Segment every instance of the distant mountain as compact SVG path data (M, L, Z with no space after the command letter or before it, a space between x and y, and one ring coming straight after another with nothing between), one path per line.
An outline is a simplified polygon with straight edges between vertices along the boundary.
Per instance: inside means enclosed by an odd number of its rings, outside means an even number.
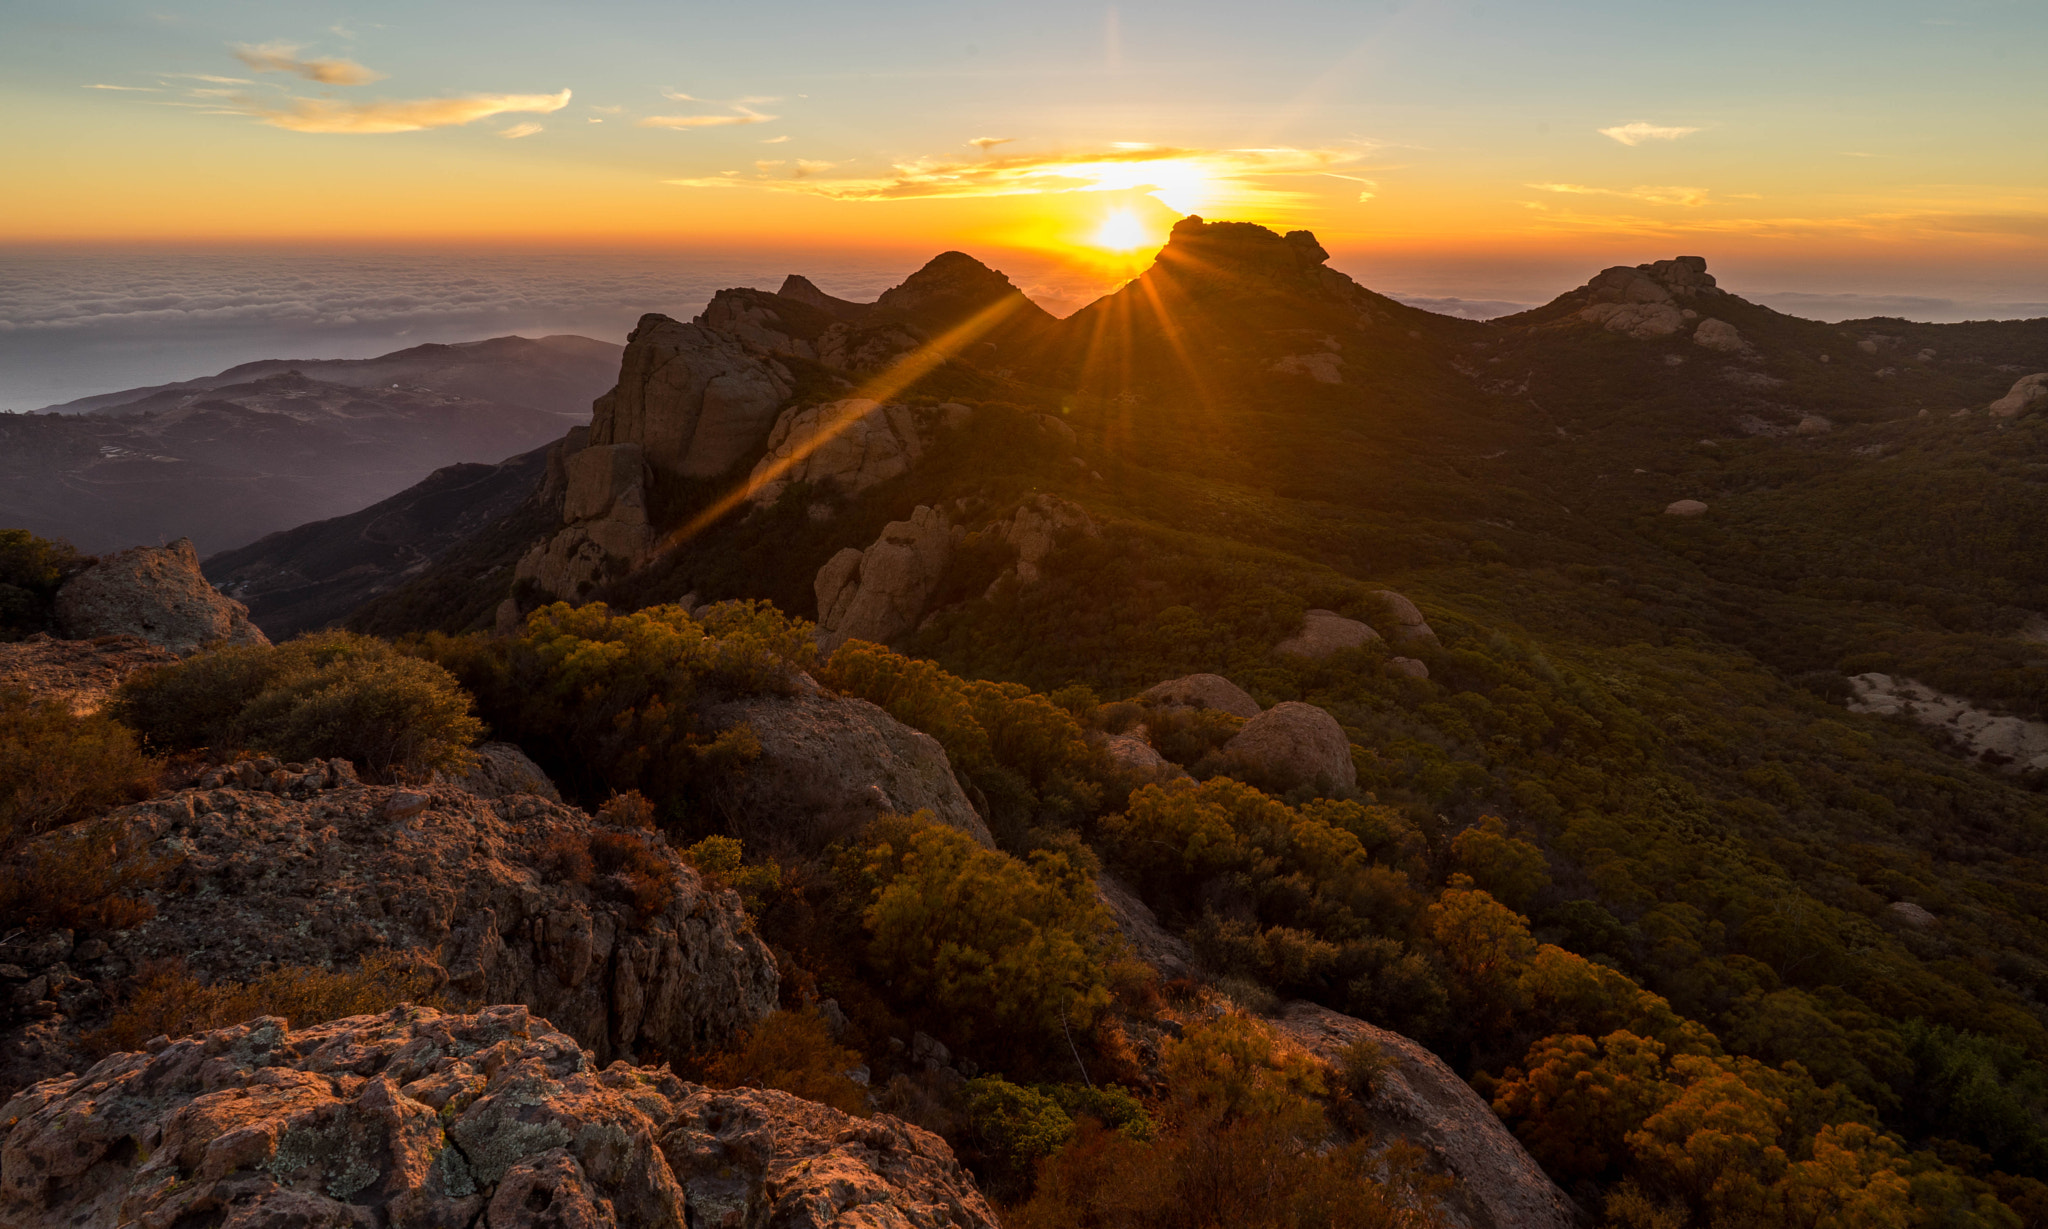
M49 413L0 416L0 525L25 528L94 551L190 536L204 556L245 545L265 534L362 509L448 465L489 461L542 446L588 416L591 401L615 380L621 347L574 336L542 339L502 338L456 346L422 346L374 359L243 364L217 376L74 402Z

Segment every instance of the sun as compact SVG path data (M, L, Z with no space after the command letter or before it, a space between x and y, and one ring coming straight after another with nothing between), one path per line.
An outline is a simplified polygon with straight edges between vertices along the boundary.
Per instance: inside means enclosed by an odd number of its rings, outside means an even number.
M1132 210L1120 209L1109 214L1091 237L1090 242L1097 247L1118 252L1129 252L1148 245L1156 241L1143 221Z

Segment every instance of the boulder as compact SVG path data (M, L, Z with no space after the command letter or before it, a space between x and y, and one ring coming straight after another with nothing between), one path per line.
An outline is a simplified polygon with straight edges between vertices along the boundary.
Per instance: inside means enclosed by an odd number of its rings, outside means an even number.
M1108 737L1103 741L1102 749L1117 768L1139 776L1186 775L1183 771L1162 756L1143 736L1133 732Z
M1832 429L1832 422L1821 415L1807 415L1802 417L1794 429L1795 434L1806 436L1814 436L1827 433Z
M1301 632L1277 644L1276 651L1285 654L1320 659L1344 649L1358 648L1369 642L1379 640L1380 636L1368 624L1341 616L1329 610L1317 609L1306 612Z
M790 484L801 482L832 487L844 495L857 493L908 472L940 431L962 424L971 412L958 403L919 407L854 398L783 411L768 438L768 453L756 464L749 478L749 498L756 503L773 503Z
M516 745L508 742L495 741L481 744L474 748L475 762L468 771L452 777L439 772L435 773L435 783L451 785L485 799L502 799L518 794L529 794L558 803L563 802L560 793L546 773Z
M1578 316L1585 321L1603 326L1606 330L1637 340L1647 340L1675 335L1685 322L1680 308L1668 302L1652 303L1629 302L1625 303L1596 303L1581 310Z
M0 690L21 690L39 698L59 700L80 716L97 711L128 675L142 668L176 662L177 656L166 649L134 636L114 636L85 641L59 640L40 633L17 643L0 643Z
M565 876L549 848L586 844L606 829L581 812L526 793L490 801L441 784L405 790L362 787L343 761L294 766L260 760L237 763L188 788L114 811L105 819L104 839L162 862L170 876L151 894L157 913L130 929L104 935L104 960L58 969L59 980L89 983L53 992L44 1018L62 1016L54 1031L10 1031L0 1042L0 1083L10 1088L77 1067L59 1042L99 1023L123 973L162 958L178 959L203 980L251 981L277 965L348 968L367 952L411 951L456 1000L523 1003L549 1016L601 1058L676 1054L734 1037L777 1006L779 972L732 892L712 889L657 838L649 845L671 891L667 904L645 914L606 878Z
M720 731L745 723L761 745L761 756L721 785L718 804L737 833L747 840L818 848L883 812L909 814L921 810L993 847L990 831L960 786L943 747L932 737L903 724L875 704L825 691L806 675L799 675L795 694L752 696L712 706L700 715L707 728Z
M2016 381L2005 395L1990 404L1989 411L1993 416L2010 417L2022 415L2048 403L2048 372L2027 375Z
M1010 517L992 527L1001 539L1019 551L1014 573L1017 580L1028 585L1041 579L1041 564L1063 538L1070 535L1099 536L1100 529L1089 515L1078 506L1055 496L1039 493L1028 497ZM1048 416L1041 416L1071 433L1071 429Z
M1356 786L1357 777L1348 739L1338 723L1326 710L1304 703L1288 700L1250 720L1223 748L1224 754L1247 766L1254 774L1285 789L1305 785L1321 788Z
M1929 911L1916 903L1901 901L1887 905L1887 911L1893 919L1912 928L1921 930L1932 929L1939 925L1938 919Z
M1664 510L1665 515L1684 517L1695 517L1705 514L1710 507L1702 501L1691 499L1681 499L1668 504Z
M1618 266L1602 271L1579 292L1588 305L1579 311L1577 318L1639 341L1670 336L1681 330L1689 317L1681 302L1721 295L1702 258L1684 256L1637 266Z
M1402 656L1397 656L1388 660L1385 666L1386 673L1391 676L1420 680L1426 680L1431 676L1426 663L1418 659Z
M664 1068L599 1065L591 1053L522 1006L504 1005L461 1016L413 1006L296 1029L272 1016L106 1058L83 1075L39 1083L0 1110L0 1222L19 1229L125 1224L341 1227L540 1229L769 1225L814 1229L855 1224L923 1229L996 1229L995 1216L942 1139L886 1115L864 1120L779 1092L750 1089L718 1091L684 1083Z
M162 547L137 547L103 557L64 584L55 597L56 621L67 639L86 640L104 636L133 636L183 656L211 643L266 645L270 642L250 620L245 606L218 593L202 574L193 542L182 538Z
M1693 334L1693 343L1712 350L1727 353L1742 352L1746 344L1736 328L1719 319L1707 318L1700 321Z
M1165 979L1197 977L1200 973L1200 964L1192 947L1161 924L1154 913L1131 888L1107 873L1100 873L1095 879L1097 900L1108 910L1111 919L1127 943L1132 956L1157 970Z
M827 652L850 638L885 643L915 627L951 556L951 526L943 510L920 505L908 520L890 522L867 551L842 550L821 568L813 584L818 603L819 642Z
M1396 646L1436 646L1438 639L1421 612L1410 599L1393 591L1377 591L1374 595L1382 604L1388 618L1393 624L1386 639Z
M647 462L657 471L698 478L719 477L766 439L782 403L794 388L791 375L776 358L752 353L738 338L697 323L683 324L661 314L644 315L628 339L617 386L594 402L590 440L593 445L640 444Z
M1141 704L1214 709L1243 718L1255 718L1262 712L1256 701L1237 685L1218 675L1203 673L1183 677L1158 684L1140 694L1137 699Z
M1391 1063L1377 1078L1364 1108L1377 1138L1402 1140L1423 1150L1432 1169L1454 1180L1441 1196L1454 1223L1468 1229L1572 1229L1581 1221L1577 1207L1550 1179L1480 1096L1431 1051L1409 1038L1308 1002L1289 1002L1279 1019L1268 1022L1279 1037L1330 1064L1341 1063L1345 1049L1362 1040L1374 1043Z

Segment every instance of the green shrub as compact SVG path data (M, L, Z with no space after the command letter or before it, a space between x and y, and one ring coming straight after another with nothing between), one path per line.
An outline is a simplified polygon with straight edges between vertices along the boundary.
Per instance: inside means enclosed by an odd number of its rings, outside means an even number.
M18 691L0 691L0 855L32 836L147 795L154 786L159 764L141 751L132 732L104 714L74 715L67 705Z
M176 961L147 966L138 976L131 994L107 1025L83 1038L84 1049L94 1056L140 1049L147 1040L160 1035L176 1038L269 1015L283 1017L299 1029L334 1019L385 1012L403 1003L440 1008L452 1007L439 991L429 963L411 951L366 954L353 971L333 971L300 965L281 968L250 983L203 983Z
M67 542L47 540L21 529L0 529L0 641L14 641L50 628L54 595L65 579L85 561Z

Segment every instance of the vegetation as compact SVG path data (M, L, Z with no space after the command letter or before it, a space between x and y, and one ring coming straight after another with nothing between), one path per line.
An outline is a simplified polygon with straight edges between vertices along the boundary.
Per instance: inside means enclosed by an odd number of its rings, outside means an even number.
M0 642L18 640L35 633L52 631L54 596L63 581L89 561L67 543L43 539L22 529L0 529Z
M85 1049L94 1056L139 1048L156 1036L176 1038L265 1016L279 1016L299 1027L348 1016L381 1013L403 1004L445 1008L452 1007L436 990L434 982L414 953L382 952L365 955L355 970L341 971L295 966L281 968L250 983L203 982L174 960L141 970L127 999L105 1027L84 1038Z

